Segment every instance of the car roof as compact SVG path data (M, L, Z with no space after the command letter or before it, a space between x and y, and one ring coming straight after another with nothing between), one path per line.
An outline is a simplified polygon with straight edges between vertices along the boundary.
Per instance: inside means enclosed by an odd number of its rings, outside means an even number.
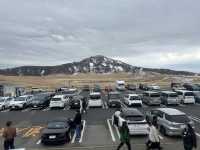
M181 92L185 93L187 92L191 92L193 91L183 90L176 90L176 92Z
M66 95L56 95L52 98L62 98Z
M133 96L140 96L137 94L130 93L126 95Z
M176 109L172 108L157 108L157 110L159 110L169 115L185 115L185 113Z
M158 93L159 95L159 92L153 91L146 91L143 93L155 94L153 93L157 94Z
M122 108L122 113L127 116L139 116L137 115L142 116L144 115L137 109L135 108L124 108L123 110Z
M160 93L172 94L176 94L176 92L172 91L163 91Z
M125 82L126 81L120 80L115 81L119 84L124 84Z
M120 94L120 93L116 91L113 91L109 92L109 94Z
M101 95L101 93L99 92L91 92L90 95Z

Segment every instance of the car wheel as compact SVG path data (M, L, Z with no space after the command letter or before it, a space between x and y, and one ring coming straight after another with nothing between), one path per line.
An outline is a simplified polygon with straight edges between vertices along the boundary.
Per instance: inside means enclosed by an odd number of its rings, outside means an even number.
M27 108L26 107L26 104L24 104L22 108L23 109Z
M166 130L162 125L160 128L161 135L162 133L165 137L166 135Z
M66 143L69 143L70 141L70 137L68 131L66 134L65 140L66 138Z
M2 106L2 110L5 110L5 106Z

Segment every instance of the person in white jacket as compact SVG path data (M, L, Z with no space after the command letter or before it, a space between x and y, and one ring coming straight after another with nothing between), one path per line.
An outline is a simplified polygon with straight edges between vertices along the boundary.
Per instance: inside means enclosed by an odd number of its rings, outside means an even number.
M148 128L149 132L148 139L147 144L146 142L147 148L148 150L152 149L156 149L161 150L162 148L160 146L160 138L157 130L155 126L150 122L149 123L149 130Z

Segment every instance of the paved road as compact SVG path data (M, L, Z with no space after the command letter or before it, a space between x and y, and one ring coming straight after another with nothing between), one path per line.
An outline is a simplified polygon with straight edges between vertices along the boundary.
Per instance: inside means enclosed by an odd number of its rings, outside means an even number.
M119 134L118 129L111 125L111 121L110 120L112 115L115 111L115 109L108 108L106 105L106 98L107 97L103 96L104 104L104 109L100 108L89 109L87 114L83 115L83 119L85 122L85 124L82 135L82 139L79 141L72 141L68 144L63 145L59 146L43 146L40 142L40 133L43 129L48 121L60 117L73 118L76 110L71 110L67 107L62 110L50 110L47 108L43 110L33 110L28 109L21 111L6 111L0 112L0 135L7 120L12 120L17 128L18 132L18 135L16 139L16 147L21 148L25 147L29 150L56 150L69 149L76 150L85 149L108 150L114 150L119 143ZM196 104L197 105L182 105L174 107L188 114L192 118L195 123L198 140L199 143L200 139L200 105ZM163 137L161 134L162 140L162 145L165 150L171 150L175 148L175 146L177 150L182 150L182 139L175 137ZM134 149L140 150L144 150L145 146L144 144L146 140L146 136L132 136L131 139L131 144ZM144 105L140 110L144 112L148 110L154 108ZM2 137L0 140L0 147L2 147L3 143ZM89 93L80 93L83 95L87 96ZM164 105L160 107L165 107Z

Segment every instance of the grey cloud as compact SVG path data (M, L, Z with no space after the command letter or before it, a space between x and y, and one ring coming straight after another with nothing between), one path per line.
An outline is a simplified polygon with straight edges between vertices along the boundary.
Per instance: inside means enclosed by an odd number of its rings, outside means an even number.
M71 1L67 0L51 1L53 0L15 0L0 0L0 48L0 62L1 66L10 65L39 65L51 65L73 61L77 61L82 58L97 54L101 54L109 57L128 58L127 60L143 59L149 55L157 57L157 53L164 55L174 52L179 53L191 53L193 48L200 49L200 24L199 15L200 1L176 0L172 1L160 0L112 0L108 1L96 0L86 0L82 1L76 0ZM153 67L161 67L149 60L149 62L144 62L140 65L147 65L151 63ZM159 64L163 67L170 67L170 61L169 64ZM187 60L187 64L194 64L193 59L189 62ZM134 61L129 62L134 65ZM184 58L182 64L186 61Z

